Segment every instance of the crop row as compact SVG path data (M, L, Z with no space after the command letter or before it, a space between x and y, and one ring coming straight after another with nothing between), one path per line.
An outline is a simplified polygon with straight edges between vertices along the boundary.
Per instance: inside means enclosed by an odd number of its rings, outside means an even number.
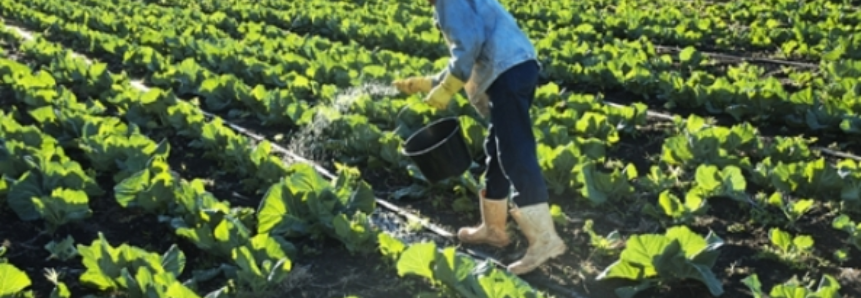
M674 90L682 93L674 95L680 98L685 97L688 101L681 104L686 105L690 104L690 98L695 98L693 106L705 106L715 113L725 107L733 115L740 118L753 114L761 115L778 114L785 115L787 111L794 111L784 118L791 123L797 125L804 125L815 130L840 127L847 131L855 131L854 125L857 121L855 116L835 114L829 106L829 103L839 104L836 102L827 102L823 104L815 99L820 94L811 87L790 95L786 92L780 91L783 89L778 80L772 78L763 83L757 83L757 78L762 70L754 68L740 68L741 71L730 72L730 79L738 82L730 84L728 80L717 80L714 84L722 84L729 89L733 89L742 96L749 96L758 97L754 105L738 105L732 97L728 97L725 89L720 90L708 88L704 89L693 84L704 81L713 81L712 77L694 73L688 82L680 81L670 77L672 83L685 85L694 89L686 90ZM200 17L200 12L184 13L188 10L169 9L156 6L127 6L130 12L146 12L141 15L158 15L163 18L149 18L147 25L161 27L157 24L174 24L184 16L190 15ZM242 23L238 25L222 15L216 14L211 18L204 18L202 24L206 24L205 20L211 20L215 26L229 28L243 27L246 23ZM310 69L320 73L319 69L332 69L326 73L334 74L351 72L324 62L324 66L301 64L296 69ZM267 36L277 40L286 37L296 37L288 33L270 28L262 31L267 32ZM285 43L275 42L264 43L258 48L267 49L283 49L290 51L294 49L286 48ZM335 52L343 54L354 52L368 53L367 49L363 51L354 47L342 47ZM314 61L333 61L338 55L324 55L308 57ZM234 63L221 63L217 65L207 64L209 68L224 69L241 69L227 66L237 65ZM241 9L242 6L233 6L227 10L228 15L240 18L249 14L236 12L229 9ZM795 74L800 83L814 78L808 73ZM256 37L243 40L245 47L240 47L240 49L256 48L256 44L250 43L244 40L258 40ZM853 104L847 104L846 100L838 103L850 112L855 109ZM112 9L124 9L120 7L116 7L102 1L93 0L99 2L99 7L106 7ZM114 24L92 25L98 28L110 28L117 27L115 23ZM775 102L773 91L777 91L777 96L787 98L788 100ZM319 48L331 48L332 44L318 42ZM320 15L337 15L337 11L322 11ZM763 90L761 92L749 93L750 87ZM295 39L287 38L293 44L306 44L303 42L299 42ZM325 82L325 77L313 76L312 78ZM760 113L764 110L767 111L777 108L774 113ZM368 64L363 64L356 68L368 69ZM831 69L835 74L846 70L836 69ZM714 94L712 96L703 96L703 91ZM847 78L844 84L850 84L853 79ZM362 32L381 32L378 30L365 30ZM266 60L279 54L271 54L269 58L260 58ZM247 64L243 66L251 66L252 70L256 64ZM354 9L350 16L358 15ZM649 85L638 89L648 90ZM778 88L777 90L759 88L765 87L772 88ZM426 62L421 69L428 69ZM361 57L372 57L371 53ZM179 16L175 18L169 18L174 14ZM349 83L356 84L356 78ZM186 53L187 49L177 50ZM378 70L385 69L374 65ZM210 39L215 38L218 34L213 35ZM391 67L391 65L383 65L382 67ZM238 52L245 55L249 52ZM308 50L298 52L308 53ZM176 32L177 30L163 29ZM844 96L851 96L850 92ZM318 29L320 26L311 26ZM251 50L256 53L263 52ZM205 60L212 60L210 57ZM362 24L365 28L367 25ZM669 94L675 93L665 92ZM292 53L287 55L292 56Z
M840 47L830 44L838 33L854 27L852 17L859 13L845 14L836 6L828 4L823 13L828 13L821 26L834 26L823 34L808 22L795 22L793 26L809 26L813 28L793 28L789 32L773 29L766 32L792 38L794 30L813 33L799 33L801 40L786 41L787 46L794 43L796 48L827 50L822 56L818 72L796 69L780 71L784 79L767 75L772 69L744 63L716 69L726 69L718 71L700 68L714 63L694 48L685 48L677 59L657 52L651 36L624 41L602 37L603 30L595 25L561 26L530 32L546 69L544 73L550 79L562 85L580 85L608 90L622 89L646 98L662 100L672 106L702 109L710 113L731 115L737 119L753 119L757 121L806 128L812 132L839 131L855 134L859 131L858 104L856 92L852 86L857 83L858 64L847 59L854 53L851 39L843 40ZM210 8L216 14L223 14L238 21L272 24L282 29L319 35L345 42L356 42L367 48L396 50L434 59L444 56L445 49L438 34L434 34L429 12L421 16L409 11L393 14L380 14L381 3L351 5L338 2L329 5L313 4L313 10L300 4L278 9L231 1L213 1ZM815 4L797 12L804 20ZM594 18L602 24L614 24L601 15ZM649 9L639 10L635 6L627 8L646 15ZM847 19L846 24L835 22L834 18ZM696 34L704 39L715 34ZM649 14L658 19L666 14ZM430 55L423 55L428 51L438 52ZM704 19L691 17L691 22ZM721 26L705 26L710 30ZM781 5L798 5L794 2ZM741 14L745 8L738 8ZM581 15L595 15L587 12Z
M105 13L104 9L81 7L72 8L49 1L37 1L33 6L41 8L45 14L11 3L6 8L21 14L20 20L41 29L53 28L58 35L51 38L70 43L77 48L109 61L122 62L127 69L144 72L150 85L174 89L177 94L201 96L208 110L221 111L245 103L249 110L256 112L265 122L295 124L304 124L308 121L306 101L316 98L331 100L335 98L336 88L359 84L364 79L382 78L391 80L391 76L380 70L411 62L405 55L363 52L353 55L353 63L345 64L338 60L345 53L352 52L346 47L333 47L324 39L308 39L295 35L270 37L262 33L241 42L229 39L218 39L220 30L209 27L205 19L196 21L181 10L149 21L144 12L123 14L142 17L116 20L88 18L81 11L92 13ZM240 24L243 30L255 31L263 29L253 24ZM429 64L419 61L408 69L429 69ZM268 112L260 102L268 102L267 106L282 105L283 109L275 108ZM169 28L147 27L156 23L177 25ZM99 28L119 28L123 26L139 29L113 29L102 32ZM196 28L212 28L183 36L181 32L196 32ZM346 68L365 69L361 75ZM63 18L62 25L53 25L57 17ZM196 23L191 27L181 27L189 23ZM292 114L279 114L286 110ZM179 35L176 39L166 37Z
M108 74L106 63L91 64L48 42L39 39L20 44L20 50L42 70L34 72L26 65L7 59L0 60L7 77L2 86L15 94L15 99L26 111L12 111L13 117L4 117L2 136L6 152L15 157L3 162L2 166L17 169L23 174L10 171L3 181L11 181L1 191L21 220L44 220L50 229L87 219L92 212L88 206L88 196L104 194L94 182L95 175L112 175L115 198L122 207L139 209L154 216L173 228L177 236L189 241L212 257L225 262L223 266L198 271L189 282L176 280L184 268L184 254L174 246L162 256L134 247L112 247L102 235L89 246L78 245L77 249L87 270L79 279L84 283L100 291L123 290L133 295L152 295L178 297L196 297L194 286L220 274L236 282L210 293L219 297L229 297L238 290L260 291L276 284L288 275L298 252L287 239L326 235L342 241L351 252L372 252L379 238L386 242L387 255L402 263L410 263L412 259L399 259L400 251L411 252L405 245L371 227L368 216L375 208L373 193L355 169L345 168L334 182L327 181L307 164L287 165L269 152L267 141L252 147L248 139L226 128L218 119L205 123L201 110L164 90L154 89L144 92L134 89L125 75ZM203 149L211 160L222 162L221 166L243 177L246 184L267 189L257 210L245 207L234 207L206 191L201 179L186 180L176 175L166 162L170 147L166 141L156 142L148 138L139 127L170 128L174 133L193 140L190 146ZM61 143L84 151L96 174L90 174L63 155ZM487 291L499 286L493 282L516 283L510 276L490 268L496 280L484 283L478 288ZM34 120L44 131L33 125L20 125L14 118ZM477 283L485 278L474 276L454 283ZM64 298L69 295L66 285L58 283ZM533 291L521 282L520 291ZM120 259L105 259L120 252ZM124 120L111 115L115 110ZM430 276L431 280L446 276Z
M824 0L802 2L781 0L760 1L756 2L736 0L719 2L663 0L654 1L634 0L616 4L602 1L592 1L571 5L550 1L502 1L517 18L523 20L527 27L541 31L560 27L577 26L590 27L603 34L605 39L616 38L636 39L643 37L662 45L684 47L693 46L721 51L763 51L774 52L777 57L818 61L835 49L843 46L846 51L845 58L858 59L857 52L858 45L852 36L857 32L855 28L861 23L861 14L852 6Z
M589 1L574 3L547 1L500 1L534 37L567 27L579 27L581 33L587 33L597 40L608 42L617 38L635 40L642 37L662 45L684 47L693 46L721 51L757 50L776 51L778 57L804 59L818 61L838 47L845 47L847 58L859 58L855 53L858 46L851 37L861 20L861 15L854 7L823 0L800 3L794 1L778 0L758 2L742 1L703 2L686 2L674 0L644 1L635 0L619 3L604 1ZM272 0L258 3L270 9L258 11L257 15L276 25L304 33L325 33L344 41L353 41L371 46L384 45L393 47L402 52L423 55L434 58L444 57L447 53L438 36L422 35L422 31L430 29L432 8L425 3L393 4L383 1L331 2L287 2ZM226 10L246 13L251 6L243 6L247 2L226 0L211 3L202 9L211 12ZM388 26L383 30L366 28L372 24L401 24L405 26ZM835 43L834 36L844 36Z
M665 215L677 220L684 219L702 210L708 197L727 196L747 203L750 199L746 192L748 182L777 193L821 199L841 198L847 202L858 201L859 172L857 163L849 160L840 161L836 166L810 152L806 140L799 138L779 138L772 142L764 139L748 124L726 127L706 127L699 117L691 117L679 124L672 137L665 139L661 159L664 165L651 167L649 175L640 175L629 165L603 172L600 165L606 158L605 150L617 142L619 134L633 129L645 122L643 105L621 109L608 107L597 97L580 94L560 95L555 85L549 84L539 90L538 106L533 110L541 144L542 167L553 191L579 190L585 198L595 203L633 198L635 186L647 188L651 194L661 194L661 206ZM168 48L140 46L135 43L125 43L115 34L88 30L72 22L52 25L56 18L4 2L4 10L16 11L26 23L40 29L48 29L49 34L61 33L69 39L59 39L83 50L91 45L96 49L87 49L91 53L109 54L115 59L122 57L126 66L149 66L156 70L149 82L176 80L184 83L181 87L169 86L174 90L185 87L192 94L205 92L208 79L216 78L225 80L231 88L260 91L264 98L274 93L263 88L253 89L234 76L213 74L195 62L198 53L187 47L167 44ZM406 163L396 153L400 142L398 138L409 131L394 131L397 109L418 101L417 96L404 99L386 97L382 100L364 96L352 103L346 111L329 111L327 107L307 107L305 115L321 115L334 124L327 136L335 136L321 146L329 150L342 150L348 157L371 156L381 161L387 169L401 169ZM125 104L121 96L110 100L130 121L152 127L170 124L176 129L175 123L203 117L199 114L175 114L171 117L160 116L171 110L160 105L187 107L190 111L194 106L182 104L172 93L154 89L146 100L147 105ZM243 107L255 111L275 111L270 102L254 98L235 101L227 96L217 97L209 93L207 108L228 107ZM443 114L418 105L409 105L411 125L418 125ZM677 178L670 169L676 167L696 174L696 183L680 189L671 189ZM472 149L477 150L481 136L480 124L474 120L465 127ZM209 149L213 152L225 148L240 150L235 144L248 145L228 139ZM259 173L263 177L275 177L259 167L243 173L250 176ZM219 128L194 132L200 136L224 133ZM467 108L464 98L457 98L459 109L445 113L459 113ZM210 74L205 80L181 80L200 73ZM294 104L303 102L295 95L279 98ZM50 44L42 40L33 48L48 48ZM671 193L685 192L684 203ZM381 138L386 141L376 147L367 148ZM171 63L176 57L182 57L179 67ZM218 34L214 34L188 37L192 40ZM353 45L344 48L360 51L361 47ZM110 53L111 45L123 53ZM792 199L785 206L794 206L798 200ZM105 90L96 86L81 89ZM176 52L192 51L175 57ZM201 72L187 71L195 68Z
M325 137L329 140L318 146L330 149L336 148L351 157L374 156L395 168L402 168L406 163L404 159L396 153L398 146L394 132L384 131L397 125L404 129L396 132L404 138L409 132L427 121L435 112L425 106L411 105L409 111L399 117L393 117L406 102L384 100L375 102L366 96L351 103L349 113L359 113L359 115L346 115L337 119L329 118L331 133ZM629 129L635 125L644 121L644 108L641 104L635 108L614 108L598 104L599 99L591 96L573 96L568 99L573 106L581 106L583 110L563 112L566 118L579 114L586 114L576 125L555 126L560 123L555 116L538 120L541 139L554 146L570 143L574 138L565 136L578 134L588 138L587 142L593 146L601 146L606 139L610 146L619 139L615 130L620 124ZM467 121L464 128L470 137L472 149L480 151L480 141L483 136L477 121ZM88 32L70 30L64 36L89 36L86 44L111 44L113 36L102 35L100 40L105 42L90 43L95 40ZM551 87L541 91L539 103L548 106L553 105L555 90ZM182 85L186 88L199 88L193 81L174 77L163 80L190 82ZM569 132L560 135L559 127L569 127ZM467 109L465 101L459 100L460 110ZM373 144L379 144L372 140L384 140L380 148ZM266 108L276 111L277 106L269 104ZM404 122L395 123L395 118ZM200 87L206 86L206 82L202 82ZM448 111L453 114L459 111ZM208 103L210 98L204 98ZM573 148L567 150L579 150Z
M613 144L614 136L618 133L614 127L621 123L631 126L644 123L642 109L615 110L603 105L597 100L588 96L577 95L561 98L554 94L553 85L548 85L541 89L538 102L540 107L534 111L541 143L548 147L544 151L558 151L554 156L567 149L581 160L568 167L564 166L559 168L589 169L588 165L604 158L603 151L586 150ZM350 156L361 156L369 153L388 163L390 168L402 168L406 162L395 154L398 144L391 131L386 130L395 127L392 119L397 107L394 100L372 101L367 97L354 104L346 113L326 120L341 125L342 129L334 129L330 144L322 147L338 148ZM725 135L731 135L729 128L713 128L722 129L716 141L711 130L684 132L692 135L696 133L704 135L702 143L717 142L724 148L716 152L697 152L702 145L696 143L682 144L671 138L667 141L666 158L674 163L687 162L695 167L701 163L722 165L730 165L720 159L737 159L732 155L752 152L763 161L752 165L742 160L731 164L752 171L756 169L754 181L767 186L773 171L789 164L805 167L811 155L803 155L801 159L780 160L770 154L777 150L808 153L807 144L799 140L783 138L775 145L763 145L759 142L737 144ZM584 179L568 179L586 171L575 170L570 173L558 173L551 164L552 157L542 157L546 176L556 190L586 187L589 183ZM855 200L850 190L852 182L832 184L822 197L830 197L826 194L844 193L847 200ZM410 107L411 111L425 114L409 123L413 127L425 122L435 113L428 108ZM472 146L477 152L480 134L475 132L477 127L468 125L464 128L473 141ZM791 183L792 187L783 187L781 191L794 192L806 189L804 185L816 182ZM80 36L88 41L94 39L89 31L73 31L69 28L69 36ZM368 148L368 139L387 139L382 150L376 147ZM569 104L574 110L556 111L553 107L560 100ZM757 141L756 132L744 131L745 139ZM687 160L668 157L685 151ZM351 142L344 141L348 133L338 135L338 131L350 131ZM603 153L588 155L574 154L581 151ZM459 106L466 108L465 100L459 99ZM696 156L699 154L713 155L706 159ZM198 88L192 82L185 88ZM794 147L800 147L806 150L792 151ZM746 124L738 128L751 130ZM838 168L834 167L830 171L837 174ZM355 134L356 130L368 133ZM806 179L782 177L781 179ZM362 136L357 142L355 135ZM802 195L813 194L805 191ZM110 35L102 35L106 40ZM724 158L721 154L730 155ZM842 165L850 163L846 160ZM402 137L406 134L399 132Z
M289 271L290 263L286 253L292 249L288 242L264 232L252 235L248 208L233 208L225 201L220 201L204 190L202 180L187 181L173 174L166 162L170 146L164 141L157 143L140 133L136 123L127 119L128 125L117 118L105 114L104 104L123 108L125 117L147 122L152 120L134 111L167 114L169 106L161 105L165 110L155 111L153 94L133 94L127 78L116 78L106 72L104 64L88 65L81 59L68 57L68 52L49 47L35 47L32 43L21 45L28 56L38 61L53 61L35 73L26 65L10 60L2 60L4 68L10 75L4 86L16 94L16 99L27 107L26 114L39 125L28 125L29 132L44 139L62 138L87 153L87 161L98 174L110 174L116 183L113 194L122 207L137 208L154 215L159 215L174 228L177 235L190 241L203 250L228 261L225 273L233 273L240 287L260 288L272 277L281 281ZM53 164L51 153L62 149L57 142L46 142L47 147L17 142L28 138L5 136L11 148L22 145L13 155L12 163L21 163L32 156L45 163L35 165L19 177L11 176L15 182L9 187L8 202L22 220L44 219L51 229L60 225L85 220L92 212L87 205L87 197L82 194L73 195L63 192L76 181L93 181L93 176L86 174L78 167L78 172L62 172L64 164ZM172 251L172 263L153 262L151 254L137 249L129 250L119 260L106 257L118 253L101 238L89 247L77 246L87 270L81 277L82 282L100 290L114 290L123 288L131 293L170 295L189 295L188 289L175 279L182 270L182 252ZM247 145L236 149L246 150L244 156L216 147L215 140L198 133L197 144L212 149L209 153L220 153L219 159L237 162L256 157ZM189 134L194 131L200 132L208 128L200 120L175 129ZM283 171L277 177L300 173L299 169L288 169L277 159L269 157L268 162L277 162ZM97 94L85 90L97 91L104 102L80 102L71 90L78 91L82 99L93 99ZM172 115L178 120L193 120L192 115L178 113ZM246 169L253 173L260 172L255 164L245 163ZM279 264L273 267L258 268L268 263ZM302 176L314 173L308 166ZM150 277L158 282L148 284ZM14 122L12 116L4 119Z

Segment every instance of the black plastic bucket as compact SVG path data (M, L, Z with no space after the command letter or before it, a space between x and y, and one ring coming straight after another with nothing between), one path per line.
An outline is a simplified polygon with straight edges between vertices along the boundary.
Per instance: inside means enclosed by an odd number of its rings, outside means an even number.
M401 153L411 158L428 181L435 182L448 178L458 176L468 170L472 163L472 159L470 155L457 117L450 117L434 121L412 134L406 141Z

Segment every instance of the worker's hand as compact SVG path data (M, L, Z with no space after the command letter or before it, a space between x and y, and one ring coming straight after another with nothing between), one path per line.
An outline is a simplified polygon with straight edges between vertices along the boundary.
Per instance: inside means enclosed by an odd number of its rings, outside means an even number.
M394 81L393 85L400 91L407 94L413 94L418 92L422 92L426 93L431 91L432 85L432 81L430 77L410 77L410 78L399 80Z
M447 74L437 87L433 88L424 100L428 104L438 109L445 109L454 94L460 91L464 87L464 82L449 74Z

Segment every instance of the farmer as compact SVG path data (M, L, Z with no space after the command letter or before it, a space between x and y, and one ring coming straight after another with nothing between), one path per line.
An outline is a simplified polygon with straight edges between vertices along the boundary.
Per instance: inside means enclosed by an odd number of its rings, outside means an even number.
M420 92L427 93L424 102L438 109L445 109L454 95L464 88L471 103L490 123L484 146L487 157L487 169L483 188L480 192L480 208L483 222L476 227L460 228L458 238L465 243L483 243L499 247L505 247L511 242L506 228L509 194L515 204L510 213L530 243L523 258L509 265L507 269L516 275L530 272L548 260L564 253L567 248L556 232L548 207L548 192L537 158L537 145L532 130L532 122L529 112L537 87L540 67L534 47L514 19L497 0L427 0L435 7L434 19L449 47L451 58L447 68L435 76L421 76L398 80L393 83L400 91L409 94ZM510 193L512 184L516 192Z

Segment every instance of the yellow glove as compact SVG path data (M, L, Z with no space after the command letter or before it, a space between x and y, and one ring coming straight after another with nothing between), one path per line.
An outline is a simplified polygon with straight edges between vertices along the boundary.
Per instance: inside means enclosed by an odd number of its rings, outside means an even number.
M458 92L463 88L465 83L457 78L449 74L446 74L442 81L434 88L430 92L424 100L428 104L438 109L442 109L446 108L453 95Z
M431 91L432 85L432 81L430 77L413 77L405 79L393 81L393 85L400 91L407 94L413 94L418 92L422 92L426 93Z

